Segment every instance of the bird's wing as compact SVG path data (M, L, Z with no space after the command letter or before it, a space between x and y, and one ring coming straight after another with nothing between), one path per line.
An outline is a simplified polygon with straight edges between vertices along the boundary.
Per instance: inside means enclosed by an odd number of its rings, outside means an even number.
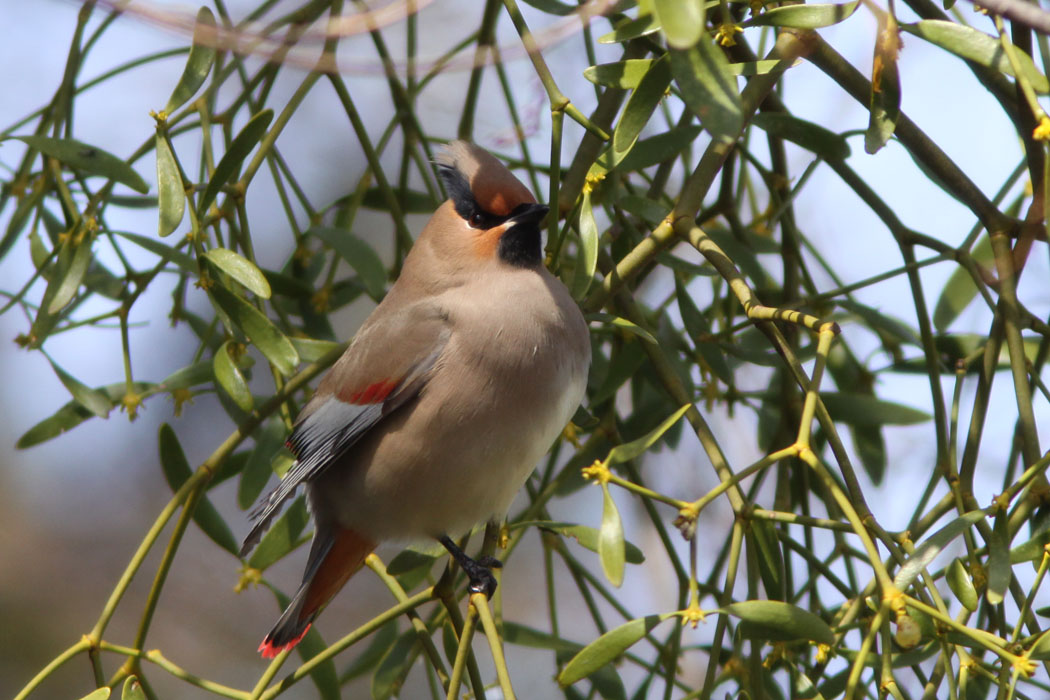
M349 448L385 417L418 395L448 341L450 329L447 317L432 305L418 304L393 312L375 315L368 320L345 353L321 382L315 395L302 411L286 444L297 458L277 487L259 502L251 515L254 523L241 548L242 557L256 544L286 500L293 495L299 485L313 480L344 456Z

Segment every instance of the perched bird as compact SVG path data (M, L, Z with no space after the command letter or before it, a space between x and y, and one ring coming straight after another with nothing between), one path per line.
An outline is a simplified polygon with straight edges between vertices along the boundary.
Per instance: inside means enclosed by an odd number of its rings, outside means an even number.
M280 483L256 508L254 526L243 543L241 557L252 549L284 502L303 484L316 527L300 590L258 648L268 659L299 642L323 606L337 593L381 541L431 538L441 541L467 573L472 589L491 595L496 583L486 561L472 561L450 540L483 521L503 516L520 487L573 415L583 396L591 354L586 323L566 287L544 268L539 224L548 211L494 156L472 144L456 140L435 159L450 198L436 210L406 258L399 278L364 324L299 415L287 445L297 458Z

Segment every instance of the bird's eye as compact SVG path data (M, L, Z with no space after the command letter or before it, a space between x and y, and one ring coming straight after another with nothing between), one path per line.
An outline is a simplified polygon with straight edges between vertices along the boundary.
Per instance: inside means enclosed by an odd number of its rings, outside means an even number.
M480 212L475 212L470 215L468 223L471 227L476 228L481 228L484 222L484 215Z

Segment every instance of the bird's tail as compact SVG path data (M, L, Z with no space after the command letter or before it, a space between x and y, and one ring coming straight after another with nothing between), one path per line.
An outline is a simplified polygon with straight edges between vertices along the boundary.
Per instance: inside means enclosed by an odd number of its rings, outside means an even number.
M291 649L300 641L323 606L344 586L347 581L363 564L365 559L376 547L374 543L350 530L319 528L314 537L302 584L291 602L260 645L259 650L264 658L272 658L285 649Z

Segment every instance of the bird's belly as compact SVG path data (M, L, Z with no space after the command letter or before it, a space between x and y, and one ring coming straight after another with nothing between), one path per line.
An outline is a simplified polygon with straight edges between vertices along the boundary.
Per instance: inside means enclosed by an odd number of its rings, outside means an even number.
M573 363L558 365L540 363L535 367L519 367L517 382L495 381L485 370L430 383L416 402L386 419L390 423L351 450L346 458L311 485L311 501L323 500L340 524L377 541L461 534L480 522L504 514L521 486L572 416L581 399L585 382L585 368Z

